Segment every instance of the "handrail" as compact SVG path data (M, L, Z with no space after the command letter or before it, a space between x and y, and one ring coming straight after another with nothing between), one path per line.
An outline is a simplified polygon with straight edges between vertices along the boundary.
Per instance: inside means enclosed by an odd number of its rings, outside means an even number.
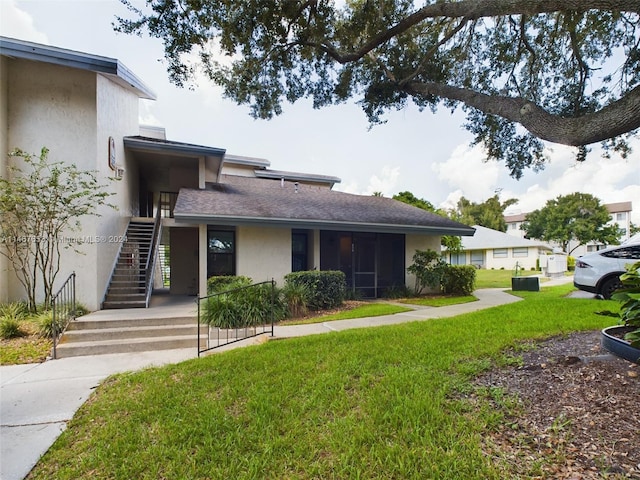
M155 265L160 234L161 232L161 205L159 199L155 217L151 247L146 260L145 271L145 290L146 294L145 301L145 307L148 307L153 287L153 283L155 272Z
M77 314L76 303L76 291L75 286L76 274L74 270L69 276L55 295L51 298L52 316L51 328L53 340L52 358L56 360L57 354L56 349L59 338L66 329L70 320L75 319ZM61 315L65 315L65 319L60 319Z

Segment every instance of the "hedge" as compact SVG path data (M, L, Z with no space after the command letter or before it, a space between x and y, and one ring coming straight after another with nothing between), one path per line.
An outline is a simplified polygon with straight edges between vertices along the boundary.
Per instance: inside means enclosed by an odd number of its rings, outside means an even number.
M346 292L346 277L344 273L340 271L315 271L305 271L290 273L285 276L285 283L298 286L303 284L309 293L308 307L313 310L319 310L336 307L342 304L345 298Z

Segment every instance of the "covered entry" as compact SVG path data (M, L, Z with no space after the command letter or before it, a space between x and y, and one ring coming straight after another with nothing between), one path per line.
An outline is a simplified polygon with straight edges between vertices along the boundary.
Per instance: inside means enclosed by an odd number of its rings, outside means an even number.
M339 270L345 273L348 288L362 298L376 298L385 295L390 289L405 286L405 236L400 234L353 232L320 231L320 270Z

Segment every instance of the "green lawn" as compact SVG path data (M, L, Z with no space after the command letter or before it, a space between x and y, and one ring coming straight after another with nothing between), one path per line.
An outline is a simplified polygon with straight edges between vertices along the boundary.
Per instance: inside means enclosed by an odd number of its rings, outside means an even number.
M478 269L476 273L476 289L487 288L511 288L511 279L514 274L513 270L496 270ZM542 273L538 271L524 270L519 272L519 276L528 276Z
M389 315L409 311L413 309L386 303L378 303L376 302L358 306L349 310L345 310L334 314L323 315L301 320L288 320L281 323L288 325L297 325L339 320Z
M478 300L476 296L470 295L468 296L430 296L414 298L401 299L400 302L414 305L438 307L453 305L472 302Z
M456 394L470 389L470 378L494 363L512 362L500 352L524 340L607 326L612 320L594 314L594 310L616 309L614 302L564 298L571 286L545 288L540 292L521 292L523 301L457 317L269 342L160 368L119 375L107 380L78 412L59 439L35 467L30 479L215 479L219 478L240 479L353 479L487 479L518 478L508 464L484 454L480 442L501 420L501 412L489 406L481 397L473 404ZM552 462L541 455L540 462Z

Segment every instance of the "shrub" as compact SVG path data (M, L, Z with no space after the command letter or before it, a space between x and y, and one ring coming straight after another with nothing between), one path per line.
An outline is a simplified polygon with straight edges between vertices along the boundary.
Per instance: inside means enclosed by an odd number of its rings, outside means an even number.
M621 302L620 318L623 325L634 329L625 335L625 339L629 341L632 346L640 349L640 261L626 267L626 272L619 277L622 284L622 288L612 295L612 299L617 300Z
M291 272L285 276L285 290L289 284L298 285L305 285L309 292L308 307L313 310L319 310L331 308L341 305L345 299L346 291L346 277L344 273L340 271L314 271Z
M21 327L21 321L25 318L27 311L25 303L13 302L12 303L2 304L0 306L0 338L5 339L15 338L23 336L26 334Z
M468 265L464 265L456 266L448 265L443 276L442 285L442 290L444 294L461 295L471 295L475 288L476 271L475 267Z
M567 265L568 271L575 271L575 265L576 261L575 257L569 256L567 258Z
M278 321L284 318L286 309L277 290L272 290L271 284L259 284L234 289L227 293L215 294L204 301L203 310L203 321L212 326L225 329L245 328L270 323L272 319Z
M46 338L51 338L53 335L53 312L50 310L42 312L35 317L35 320L38 327L38 332L41 337ZM58 318L56 320L56 330L59 334L64 327L65 320Z
M213 276L207 279L207 290L209 295L227 291L248 286L252 284L252 279L245 276Z
M14 317L8 316L2 316L0 319L0 338L4 339L8 339L20 337L25 335L25 332L21 328L20 324L20 320Z
M383 289L381 297L382 296L383 298L394 299L407 298L413 296L414 291L413 293L409 288L404 285L394 285Z
M445 270L448 266L439 253L431 250L422 251L418 250L413 257L413 264L407 268L407 271L416 277L415 293L419 294L427 287L440 291Z
M309 306L311 295L307 284L299 283L287 282L281 293L288 310L289 316L296 318L304 316L308 313Z

